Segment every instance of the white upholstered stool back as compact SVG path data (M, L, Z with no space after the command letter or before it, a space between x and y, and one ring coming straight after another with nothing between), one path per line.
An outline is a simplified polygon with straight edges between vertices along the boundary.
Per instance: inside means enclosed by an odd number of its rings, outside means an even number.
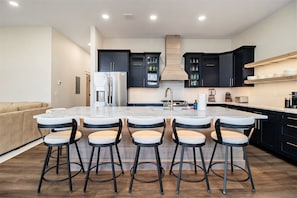
M124 172L117 144L120 142L122 135L121 136L122 128L122 120L118 118L110 117L83 117L83 124L84 128L94 129L95 131L91 133L88 137L89 145L92 146L88 168L88 171L85 179L84 192L86 192L88 183L90 181L104 182L113 180L114 186L114 191L117 192L117 185L116 178L122 174L124 174ZM112 179L106 179L102 180L97 178L96 175L98 175L99 166L107 164L107 163L111 164L112 172ZM100 152L101 148L106 148L104 147L109 147L110 153L110 161L108 162L104 160L106 162L100 162ZM97 160L96 164L92 166L92 162L95 148L99 149L98 150L97 155ZM113 145L116 149L118 159L118 163L114 162L113 151ZM115 165L120 166L121 170L120 174L116 175ZM96 174L90 175L93 168L96 168Z
M248 156L246 152L246 147L249 143L249 138L253 134L254 128L255 118L251 117L221 117L216 120L215 125L215 131L211 132L211 137L215 142L215 144L208 168L208 173L210 169L215 175L220 177L224 179L223 190L223 194L226 194L227 184L227 180L241 182L245 181L250 180L252 191L255 191L255 189L249 164L248 160ZM233 159L233 147L241 147L243 151L243 157L245 161L245 165L246 169L238 165L234 164ZM221 144L225 146L225 158L224 162L219 161L213 162L214 157L217 146L217 144ZM232 176L237 174L233 174L234 170L234 167L236 167L247 174L247 178L241 179L234 179ZM212 167L217 164L224 164L224 175L221 175L215 171ZM232 174L227 174L228 169L229 165L231 170ZM230 150L230 163L229 160L229 148ZM239 133L238 129L242 130Z

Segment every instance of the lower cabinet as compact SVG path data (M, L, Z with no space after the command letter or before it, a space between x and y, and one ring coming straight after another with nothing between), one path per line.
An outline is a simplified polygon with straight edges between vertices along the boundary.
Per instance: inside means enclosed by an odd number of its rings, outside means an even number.
M283 116L282 125L282 129L280 137L280 153L285 156L292 160L297 161L297 115L291 114L286 114Z
M292 114L286 113L267 110L240 106L226 104L219 105L217 106L222 106L228 108L250 112L260 114L267 115L269 119L261 120L256 120L255 125L255 129L250 141L251 144L277 155L283 157L288 160L294 163L297 163L297 114Z
M260 143L261 147L262 147L270 151L273 151L279 153L280 149L280 144L279 137L282 129L281 122L280 122L282 118L282 113L280 113L269 111L262 111L262 114L269 116L267 120L262 120L261 133L261 139Z

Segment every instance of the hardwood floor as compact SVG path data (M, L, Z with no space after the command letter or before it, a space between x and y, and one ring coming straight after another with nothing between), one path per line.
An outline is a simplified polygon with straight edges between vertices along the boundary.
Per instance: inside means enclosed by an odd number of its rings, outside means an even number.
M46 149L45 145L41 144L1 164L0 165L0 197L20 197L24 198L29 197L102 197L116 197L120 198L133 197L151 198L160 197L217 197L230 197L243 198L247 197L266 198L293 198L297 197L297 166L293 165L275 157L253 146L248 146L248 153L256 189L256 192L251 192L251 187L249 182L238 183L236 182L227 182L227 195L223 195L221 191L223 184L223 180L210 173L209 178L211 192L207 193L205 182L195 183L181 182L180 194L176 195L175 191L176 183L176 178L169 175L167 170L163 179L164 189L164 195L159 195L159 183L144 183L134 182L133 191L130 195L128 191L130 176L128 171L123 175L118 178L118 193L113 193L113 186L112 182L98 183L90 182L86 193L83 193L84 178L86 174L81 174L73 178L73 193L69 192L68 183L67 181L60 183L50 183L44 182L42 186L40 195L36 192L42 166ZM145 171L145 174L153 174L153 172ZM143 174L140 170L138 174Z

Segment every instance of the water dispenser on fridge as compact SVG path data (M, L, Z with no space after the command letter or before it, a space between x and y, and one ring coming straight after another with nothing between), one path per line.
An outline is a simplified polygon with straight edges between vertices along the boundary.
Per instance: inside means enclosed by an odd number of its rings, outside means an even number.
M126 106L127 104L127 73L125 72L95 72L94 75L94 85L96 94L95 95L95 106Z

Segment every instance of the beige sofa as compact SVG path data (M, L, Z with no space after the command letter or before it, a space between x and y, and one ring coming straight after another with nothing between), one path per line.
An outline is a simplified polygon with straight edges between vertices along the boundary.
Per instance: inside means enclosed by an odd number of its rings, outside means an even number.
M37 127L36 121L33 117L33 115L44 113L48 107L48 103L38 102L0 102L0 155L1 155L19 147L40 138L40 136Z

